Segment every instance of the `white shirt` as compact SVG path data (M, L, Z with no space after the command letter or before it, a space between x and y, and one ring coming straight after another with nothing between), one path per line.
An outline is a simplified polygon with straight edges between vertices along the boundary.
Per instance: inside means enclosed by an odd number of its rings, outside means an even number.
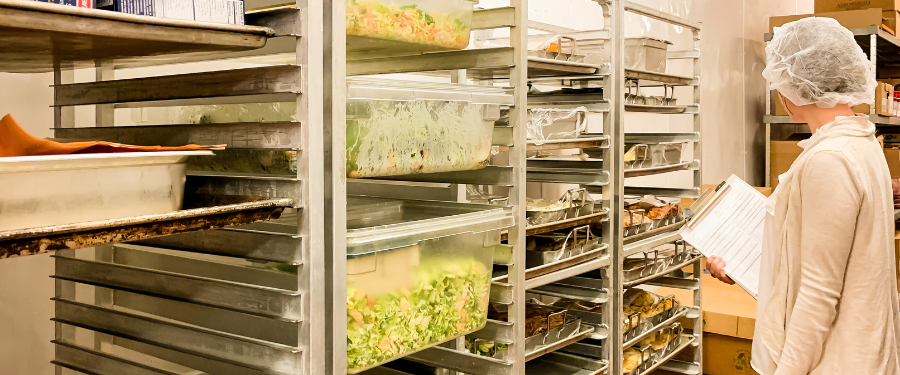
M819 129L813 138L800 144L805 150L802 163L796 163L775 192L777 209L766 225L767 232L772 232L770 223L784 231L765 236L761 262L760 299L751 365L762 375L900 375L900 305L898 301L893 243L894 232L892 190L889 171L880 146L874 136L875 129L866 116L837 118L835 122ZM783 216L785 221L782 225L776 221Z

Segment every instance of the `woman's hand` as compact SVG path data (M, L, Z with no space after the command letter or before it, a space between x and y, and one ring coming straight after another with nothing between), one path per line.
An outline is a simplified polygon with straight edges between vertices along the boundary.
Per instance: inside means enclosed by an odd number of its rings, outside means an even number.
M722 257L714 256L707 259L707 269L713 277L725 283L730 285L734 285L735 283L731 278L727 276L725 271L726 263Z

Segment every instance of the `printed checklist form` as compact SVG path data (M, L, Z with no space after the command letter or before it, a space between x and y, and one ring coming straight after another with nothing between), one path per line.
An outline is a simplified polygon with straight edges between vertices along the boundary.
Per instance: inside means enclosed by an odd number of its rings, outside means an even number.
M752 296L757 299L760 274L760 268L766 210L766 197L754 188L736 176L733 175L721 185L706 199L702 198L697 202L699 206L688 223L680 231L682 238L706 257L718 256L726 261L726 274Z

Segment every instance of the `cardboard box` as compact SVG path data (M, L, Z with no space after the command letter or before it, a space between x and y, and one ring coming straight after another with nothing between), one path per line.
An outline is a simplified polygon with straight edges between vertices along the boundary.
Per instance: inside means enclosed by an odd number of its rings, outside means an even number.
M738 338L708 333L703 335L703 367L705 375L759 375L752 368L750 364L751 358L752 340Z
M883 105L888 105L889 103L886 99L893 95L893 87L885 83L883 87L880 83L876 90L876 114L887 116L891 116L890 107L883 107ZM774 103L774 116L789 116L790 114L782 103L777 97L775 92L773 91L772 95ZM851 107L851 108L854 113L871 114L871 106L867 104L862 104ZM888 86L890 88L889 95L887 90Z
M858 10L827 13L820 13L801 15L796 15L771 17L769 21L771 33L775 27L779 27L787 23L810 17L821 17L832 18L838 21L840 24L849 29L869 27L875 25L879 26L884 24L883 13L881 9L868 9L864 10Z
M876 114L886 116L892 116L891 112L893 108L892 101L892 97L894 92L893 85L885 82L879 82L876 88L876 95L875 99L876 111L875 109Z
M777 187L778 181L778 176L788 171L793 163L803 151L797 144L800 140L791 140L789 141L772 141L770 144L770 185L773 189ZM894 179L900 178L900 149L891 149L887 148L883 150L889 169L891 178Z
M884 149L885 158L886 158L890 173L892 179L900 178L900 149Z
M885 10L900 10L900 0L816 0L815 3L814 10L816 13L845 11L878 8Z
M789 116L790 114L782 103L777 97L775 92L773 91L772 95L774 103L774 116ZM867 104L862 104L855 106L851 107L854 113L871 114L871 106ZM876 100L876 113L881 114L886 116L890 116L890 111L878 112L881 108L879 101ZM877 91L882 91L880 90L876 90L876 96L878 93ZM891 95L893 94L893 90L891 90Z
M772 141L770 144L770 185L773 189L777 187L778 183L778 176L788 171L793 163L802 152L804 150L797 145L800 140L792 140L790 141Z

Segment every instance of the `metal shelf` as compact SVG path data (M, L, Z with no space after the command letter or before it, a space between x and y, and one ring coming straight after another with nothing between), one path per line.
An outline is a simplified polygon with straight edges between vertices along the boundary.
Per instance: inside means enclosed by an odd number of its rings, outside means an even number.
M528 104L529 102L529 109L542 108L565 109L575 109L581 107L585 107L589 113L598 113L609 112L610 108L609 100L604 99L604 93L588 94L554 94L543 94L529 95Z
M625 112L642 113L671 114L690 114L699 113L699 107L695 106L670 106L648 105L625 104Z
M648 336L661 328L668 326L684 317L691 319L701 318L700 309L695 307L686 307L670 318L638 335L623 344L623 348L627 348L633 346L641 341Z
M595 303L606 303L609 299L609 292L602 284L602 280L592 278L572 277L557 282L529 289L528 293L555 297L560 298L566 298Z
M699 342L695 336L686 334L682 334L681 339L682 341L680 345L669 354L662 358L657 360L655 364L640 374L641 375L647 375L658 369L673 358L690 346L699 346Z
M274 34L274 30L263 27L207 23L131 15L122 13L74 7L64 7L45 3L8 0L0 0L0 38L4 47L0 54L0 71L12 73L38 73L53 72L55 67L75 68L94 67L95 61L109 60L164 59L166 55L193 53L225 52L257 49L265 46L268 37Z
M579 341L591 335L595 328L591 326L582 324L582 325L579 331L568 338L551 344L537 347L533 352L526 353L525 360L530 361L555 351L566 346Z
M900 118L895 117L891 117L879 115L869 115L871 122L877 125L892 126L900 126ZM790 116L782 116L764 115L764 123L771 124L802 124L793 121Z
M700 133L627 133L625 136L625 143L656 144L670 142L689 142L693 143L700 142Z
M701 260L703 256L699 256L699 255L691 259L680 264L671 266L664 270L648 276L632 281L623 283L626 288L649 282L655 279L664 277L670 273L681 269L687 266L695 263Z
M553 150L574 149L597 148L608 148L609 141L609 137L605 136L589 136L582 138L548 140L539 142L533 140L529 140L527 150L530 151L544 151Z
M284 65L258 68L251 68L145 78L127 79L97 82L59 85L54 86L55 106L71 106L141 102L160 102L164 105L187 105L183 102L179 103L169 101L182 99L193 100L207 98L278 94L300 94L302 89L300 66Z
M554 352L543 356L526 364L525 375L540 375L601 375L605 374L609 366L605 362L593 360L578 356Z
M698 171L700 166L699 160L695 160L695 161L657 167L630 169L624 171L624 177L629 178L646 176L662 174L680 171Z
M531 278L527 278L525 285L526 289L531 289L580 275L587 272L611 266L610 265L610 258L607 256L600 256L602 257L590 261L578 264L547 274Z
M661 21L674 25L698 31L701 30L701 23L692 21L673 15L639 4L629 1L625 1L625 11L641 15Z
M647 71L632 69L625 69L625 77L629 79L638 80L640 83L641 87L647 87L663 85L692 86L699 85L697 78L670 74Z
M540 234L587 225L601 222L607 219L608 213L607 209L590 215L582 216L577 218L564 220L545 224L527 227L526 236L530 236Z
M680 225L676 227L662 228L656 232L651 231L644 235L640 235L630 238L626 238L624 242L623 257L626 258L633 255L650 250L659 246L671 243L680 240L681 236L678 231Z
M157 215L150 215L127 218L17 230L0 232L0 259L16 256L41 254L52 251L92 247L109 243L137 241L168 235L213 229L256 222L278 218L286 207L291 207L295 203L289 199L275 199L222 206L192 209Z

